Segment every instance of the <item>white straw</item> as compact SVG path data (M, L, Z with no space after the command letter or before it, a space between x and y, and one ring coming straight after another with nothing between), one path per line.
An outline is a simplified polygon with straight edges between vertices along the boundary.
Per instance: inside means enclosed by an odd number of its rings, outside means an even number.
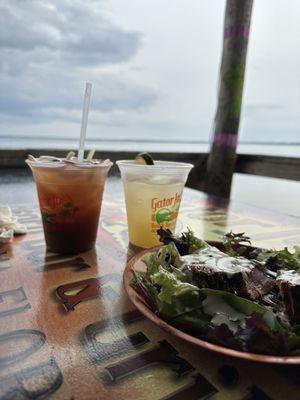
M88 117L89 108L91 95L92 84L88 82L86 82L86 86L84 99L82 117L81 126L80 139L78 155L78 161L82 162L84 157L84 150L86 133Z

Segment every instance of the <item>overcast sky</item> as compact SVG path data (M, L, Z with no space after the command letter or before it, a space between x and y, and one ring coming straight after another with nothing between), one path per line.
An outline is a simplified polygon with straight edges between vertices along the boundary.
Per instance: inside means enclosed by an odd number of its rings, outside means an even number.
M49 136L77 137L79 133L82 103L85 81L92 81L93 88L88 130L89 137L116 138L185 139L208 140L215 112L219 64L221 55L223 19L225 0L153 0L149 1L135 0L1 0L0 8L0 136L31 136L39 138ZM300 3L296 0L266 0L255 2L250 39L241 130L241 138L250 141L300 141Z

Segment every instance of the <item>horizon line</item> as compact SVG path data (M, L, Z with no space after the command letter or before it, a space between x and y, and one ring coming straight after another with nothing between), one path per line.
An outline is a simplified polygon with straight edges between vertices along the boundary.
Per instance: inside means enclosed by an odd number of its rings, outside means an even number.
M156 140L136 138L86 138L86 142L118 142L122 143L127 142L153 143L183 144L211 144L211 141L197 140L192 139L184 140L177 139L171 143L169 139L162 139ZM0 135L0 139L34 139L40 141L71 141L78 142L77 138L69 138L55 137L55 138L48 136L36 138L36 137L28 135L24 136L16 136ZM300 145L300 141L298 142L293 141L289 142L275 141L277 142L259 141L241 141L237 144L243 144L274 145Z

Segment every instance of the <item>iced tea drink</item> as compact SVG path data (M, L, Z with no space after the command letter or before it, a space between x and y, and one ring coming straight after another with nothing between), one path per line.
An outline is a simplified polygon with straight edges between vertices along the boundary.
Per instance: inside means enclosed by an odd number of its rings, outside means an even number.
M75 162L70 162L63 159L46 160L41 157L40 159L30 160L26 160L32 171L37 189L47 249L49 251L62 254L74 254L91 249L95 244L104 187L107 174L112 164L109 160L99 163L94 163L86 161L81 163Z
M160 244L157 232L160 226L167 228L174 232L177 220L183 189L189 172L193 164L157 161L153 165L142 165L133 160L120 160L117 164L121 172L125 195L125 199L127 215L129 238L130 243L139 248L148 248Z

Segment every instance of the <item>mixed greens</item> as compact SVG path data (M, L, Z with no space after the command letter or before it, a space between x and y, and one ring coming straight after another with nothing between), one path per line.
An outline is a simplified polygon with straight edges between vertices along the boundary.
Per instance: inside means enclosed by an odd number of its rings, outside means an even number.
M289 318L281 301L281 293L275 283L269 293L254 301L250 297L238 295L236 289L219 290L217 285L199 284L190 269L184 267L188 259L193 268L204 267L197 259L206 252L210 258L215 250L209 244L198 238L190 231L184 232L179 236L175 236L168 230L162 228L157 231L161 241L164 245L155 252L148 253L143 260L147 267L145 272L133 271L132 287L136 290L145 303L149 307L162 318L177 327L200 338L228 347L244 351L265 354L288 355L300 355L300 322ZM300 248L295 248L295 252L291 252L287 249L278 251L274 250L258 250L250 247L250 238L241 233L235 234L231 232L225 235L221 248L223 253L231 257L224 260L228 263L237 264L246 258L253 261L253 269L257 268L267 274L273 274L272 280L276 281L276 271L287 270L300 271ZM218 270L216 281L228 277L228 282L236 278L235 276L220 274ZM202 269L200 274L206 274L208 270ZM244 276L244 272L238 275Z

